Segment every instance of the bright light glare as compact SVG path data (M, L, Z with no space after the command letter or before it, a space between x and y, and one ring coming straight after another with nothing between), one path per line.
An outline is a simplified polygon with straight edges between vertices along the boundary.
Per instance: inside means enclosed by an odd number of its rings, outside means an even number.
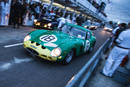
M28 41L31 37L28 35L24 38L24 41Z
M56 48L52 50L51 55L51 56L56 57L60 56L61 52L61 49L60 48Z
M34 22L37 22L37 19L34 19Z
M50 23L48 23L49 28L52 24Z

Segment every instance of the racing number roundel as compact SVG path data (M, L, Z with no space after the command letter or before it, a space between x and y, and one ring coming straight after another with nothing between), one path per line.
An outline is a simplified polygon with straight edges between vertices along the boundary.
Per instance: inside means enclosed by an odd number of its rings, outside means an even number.
M84 51L85 52L87 52L88 51L90 47L90 43L89 40L86 40Z
M54 35L44 35L40 37L40 40L44 42L53 42L57 41L57 37Z

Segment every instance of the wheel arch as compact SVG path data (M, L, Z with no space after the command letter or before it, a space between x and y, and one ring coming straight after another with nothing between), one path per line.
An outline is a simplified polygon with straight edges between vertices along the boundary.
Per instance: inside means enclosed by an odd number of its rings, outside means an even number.
M74 52L74 56L78 55L76 54L77 52L76 48L72 48L72 49Z

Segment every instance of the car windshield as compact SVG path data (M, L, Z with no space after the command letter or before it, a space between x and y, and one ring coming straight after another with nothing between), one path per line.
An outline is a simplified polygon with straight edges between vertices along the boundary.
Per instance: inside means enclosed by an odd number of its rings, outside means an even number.
M72 36L74 36L81 39L85 39L86 35L86 31L79 29L74 27L68 26L65 25L62 29L62 32L66 33Z

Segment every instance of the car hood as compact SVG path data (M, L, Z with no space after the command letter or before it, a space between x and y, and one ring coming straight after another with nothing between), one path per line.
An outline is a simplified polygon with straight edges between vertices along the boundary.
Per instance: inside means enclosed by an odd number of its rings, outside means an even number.
M33 37L31 40L36 42L46 47L54 48L58 47L63 44L70 43L70 45L73 45L74 42L79 41L79 40L80 39L73 36L69 36L71 35L58 31L48 31L44 32L41 32L36 35L38 36Z

